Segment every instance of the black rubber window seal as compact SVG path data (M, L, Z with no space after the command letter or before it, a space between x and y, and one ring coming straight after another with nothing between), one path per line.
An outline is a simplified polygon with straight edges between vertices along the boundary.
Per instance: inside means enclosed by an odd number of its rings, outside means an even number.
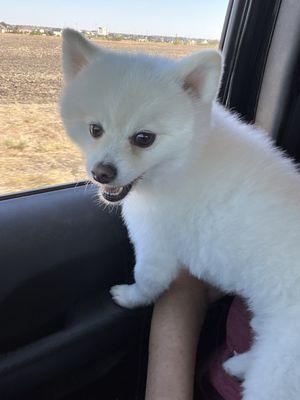
M263 78L269 50L282 0L253 0L237 1L236 9L234 20L229 39L229 46L225 55L225 66L222 84L219 95L219 101L228 108L240 114L243 119L248 122L254 122Z
M282 118L277 137L277 145L286 151L298 164L300 161L300 135L299 131L300 123L300 41L299 41L296 60L292 68L292 77L289 83L287 100L284 106L283 116Z

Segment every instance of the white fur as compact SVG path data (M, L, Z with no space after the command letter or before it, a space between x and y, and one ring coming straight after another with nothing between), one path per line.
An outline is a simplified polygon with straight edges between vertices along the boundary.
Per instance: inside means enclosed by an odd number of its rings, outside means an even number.
M80 62L80 55L89 44L69 29L65 37L68 43L63 54L67 84L62 100L62 116L68 132L86 155L88 172L96 161L112 162L119 170L113 185L124 185L143 175L141 179L123 201L123 215L136 251L135 284L114 286L111 291L116 302L125 307L133 307L153 302L168 287L183 265L195 276L205 280L224 291L238 293L246 299L254 317L252 324L257 339L248 355L227 363L227 369L245 378L243 400L300 400L300 394L300 179L293 163L274 147L266 136L252 126L244 124L213 100L218 89L221 63L219 54L215 51L201 52L177 62L143 55L115 54L99 48L87 62ZM154 144L148 149L134 148L128 139L135 131L148 129L158 134ZM87 131L90 122L102 122L105 132L101 139L93 139ZM73 60L79 60L78 65L70 69Z
M241 354L236 353L233 357L229 358L223 365L224 368L227 373L234 376L240 380L244 379L248 368L251 361L251 351L250 353L249 351Z

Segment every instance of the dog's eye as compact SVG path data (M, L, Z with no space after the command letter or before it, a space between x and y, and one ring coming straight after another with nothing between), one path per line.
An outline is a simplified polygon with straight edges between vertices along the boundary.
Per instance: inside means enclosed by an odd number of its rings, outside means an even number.
M140 131L142 132L138 132L131 137L131 143L136 146L143 148L144 148L148 147L152 145L156 137L157 136L153 133L148 131Z
M101 124L93 124L93 123L89 125L89 131L92 137L97 138L101 137L103 135L104 131L104 130Z

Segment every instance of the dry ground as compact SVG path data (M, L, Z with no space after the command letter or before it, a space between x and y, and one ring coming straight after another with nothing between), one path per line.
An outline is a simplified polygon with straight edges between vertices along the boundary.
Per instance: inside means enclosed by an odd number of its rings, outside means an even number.
M77 150L65 136L57 108L57 104L62 84L60 69L60 51L61 39L54 37L7 34L0 34L0 195L6 193L81 180L85 175L82 158ZM161 43L143 43L123 41L115 42L101 40L99 43L112 49L134 52L145 52L157 55L162 55L177 58L199 50L200 46L177 45Z

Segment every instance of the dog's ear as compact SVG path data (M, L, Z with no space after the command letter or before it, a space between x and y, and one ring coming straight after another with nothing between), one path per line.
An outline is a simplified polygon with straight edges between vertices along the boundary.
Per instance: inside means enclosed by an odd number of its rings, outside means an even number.
M177 62L175 68L176 80L178 80L185 91L194 98L200 100L204 103L211 103L215 98L218 91L222 69L222 58L220 53L215 50L204 50L182 59Z
M84 38L78 31L68 28L63 30L62 55L62 65L64 77L65 81L68 82L80 71L94 59L101 51L100 47L95 45L90 41Z

